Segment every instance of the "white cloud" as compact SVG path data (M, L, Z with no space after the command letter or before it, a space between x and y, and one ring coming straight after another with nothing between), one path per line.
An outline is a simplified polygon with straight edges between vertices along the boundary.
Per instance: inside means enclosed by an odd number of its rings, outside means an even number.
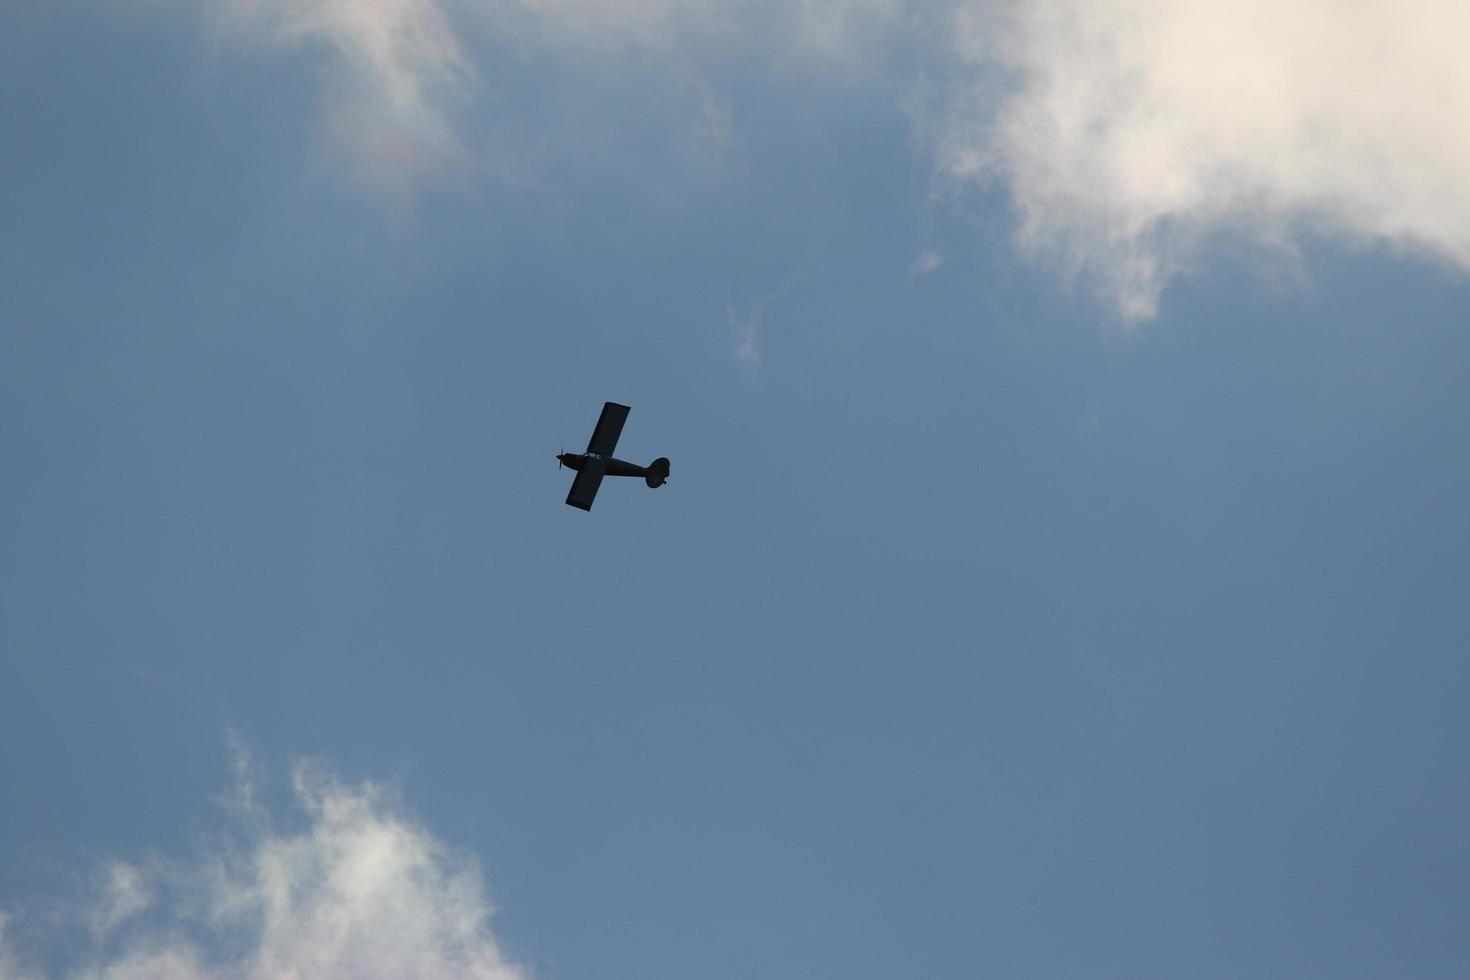
M120 861L110 861L104 869L96 901L91 911L91 927L94 938L101 938L115 931L120 925L146 911L154 902L152 890L144 875L136 867Z
M1470 37L1470 7L1459 0L1234 0L1225 4L1189 0L1031 0L999 13L993 4L967 3L957 16L959 51L979 77L949 93L950 114L937 131L941 168L952 177L1006 180L1019 212L1021 244L1087 276L1130 320L1152 316L1169 278L1192 267L1206 239L1224 233L1287 249L1307 229L1415 250L1470 269L1470 61L1464 57L1464 38ZM1004 96L995 89L994 67L1008 68L1013 88Z
M780 71L789 85L808 84L814 73L850 80L886 72L900 90L925 90L922 131L947 182L999 182L1015 202L1020 247L1090 281L1128 320L1152 317L1169 280L1200 265L1209 242L1229 237L1288 256L1306 233L1409 249L1470 269L1470 64L1460 51L1470 32L1470 6L1459 0L1238 0L710 0L223 0L209 8L222 35L239 41L315 52L323 69L326 121L335 145L355 172L377 186L400 190L473 157L462 135L483 76L457 26L504 50L556 72L575 65L584 79L615 80L619 73L667 72L669 88L694 93L681 111L695 160L718 159L753 119L736 118L725 86L732 71ZM649 89L608 84L593 95L646 99ZM593 97L597 119L609 116L607 104ZM545 127L576 126L575 119L553 118Z
M229 0L204 6L214 30L225 39L245 44L316 51L322 71L324 118L331 142L352 174L379 189L401 194L419 179L457 167L465 156L454 117L478 87L478 73L467 57L439 0Z
M294 832L271 828L270 815L257 810L237 813L247 828L243 843L214 843L192 863L112 862L76 917L89 926L88 950L65 976L93 980L274 980L297 977L319 980L386 980L392 978L523 980L524 972L507 963L487 925L491 911L474 861L448 848L407 816L387 791L372 784L346 785L319 766L301 765L295 772L294 792L306 824ZM30 977L13 948L26 938L0 913L0 978ZM236 801L249 801L251 793L238 793Z

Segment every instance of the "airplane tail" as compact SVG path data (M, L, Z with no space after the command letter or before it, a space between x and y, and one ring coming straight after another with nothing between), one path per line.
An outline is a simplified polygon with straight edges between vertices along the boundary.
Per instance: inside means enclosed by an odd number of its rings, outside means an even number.
M669 458L661 457L652 462L649 466L645 480L648 487L655 488L660 486L667 481L670 470Z

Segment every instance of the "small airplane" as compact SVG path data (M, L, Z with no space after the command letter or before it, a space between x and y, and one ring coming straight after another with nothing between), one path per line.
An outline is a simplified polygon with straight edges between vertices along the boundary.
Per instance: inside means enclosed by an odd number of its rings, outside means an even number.
M562 452L556 456L560 464L578 471L566 499L566 504L589 512L603 476L642 476L649 488L659 487L667 481L670 469L669 459L661 456L646 467L613 458L612 454L630 410L629 406L606 401L585 453L581 454Z

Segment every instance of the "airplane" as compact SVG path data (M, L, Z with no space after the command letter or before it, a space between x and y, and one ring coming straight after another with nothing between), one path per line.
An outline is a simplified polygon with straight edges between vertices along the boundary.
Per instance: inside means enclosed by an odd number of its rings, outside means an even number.
M664 485L669 476L670 464L666 456L656 459L646 467L613 458L612 454L630 409L628 405L606 402L588 445L587 452L580 454L562 452L557 455L558 463L578 471L565 502L570 506L589 511L604 476L642 476L650 489Z

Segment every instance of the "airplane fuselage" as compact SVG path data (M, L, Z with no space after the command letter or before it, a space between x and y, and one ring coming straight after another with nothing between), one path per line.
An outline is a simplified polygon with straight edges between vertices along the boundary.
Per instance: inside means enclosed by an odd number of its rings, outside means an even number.
M585 463L592 459L602 458L606 461L605 476L626 476L647 477L650 468L611 457L597 457L593 454L579 454L564 452L557 455L558 460L564 465L579 472Z

